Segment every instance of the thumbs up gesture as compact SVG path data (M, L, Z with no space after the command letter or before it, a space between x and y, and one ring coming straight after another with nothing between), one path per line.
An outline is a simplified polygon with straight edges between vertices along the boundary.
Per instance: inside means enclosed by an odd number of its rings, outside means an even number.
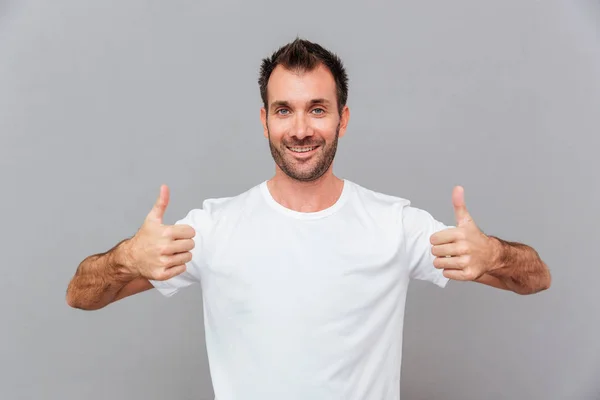
M451 228L437 232L429 238L432 245L431 252L435 255L434 266L440 269L444 269L443 275L448 278L456 280L472 281L477 279L491 269L496 250L495 242L480 230L474 222L465 205L464 190L461 186L456 186L453 191L452 200L457 224L455 228Z
M195 231L191 226L182 224L174 225L163 225L163 219L169 200L169 188L165 185L161 185L159 197L151 210L147 215L142 226L130 241L128 248L129 267L134 275L140 276L154 280L166 280L180 274L185 271L187 262L191 261L192 257L191 251L195 245L194 239Z

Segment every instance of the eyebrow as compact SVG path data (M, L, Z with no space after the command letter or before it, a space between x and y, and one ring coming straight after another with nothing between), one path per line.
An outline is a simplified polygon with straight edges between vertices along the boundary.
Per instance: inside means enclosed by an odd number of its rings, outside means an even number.
M271 105L271 109L281 106L284 107L290 107L290 103L288 101L282 100L276 100L278 101L274 101ZM322 98L317 98L316 99L312 99L309 103L310 105L319 104L329 105L330 101L326 99Z

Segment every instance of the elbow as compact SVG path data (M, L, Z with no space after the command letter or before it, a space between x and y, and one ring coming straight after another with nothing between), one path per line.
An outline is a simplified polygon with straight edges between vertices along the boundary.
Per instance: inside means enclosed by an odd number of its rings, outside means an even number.
M104 307L104 304L94 303L88 301L84 301L81 296L77 295L77 294L71 287L67 291L65 300L68 306L72 308L87 311L98 310Z
M545 291L543 290L547 290L551 287L552 281L552 277L550 272L549 269L545 263L543 263L543 267L540 279L539 280L539 285L538 292Z
M72 279L68 286L66 291L65 300L68 306L72 308L79 308L76 300L76 296L74 294L73 281Z
M522 295L527 295L536 294L549 289L552 283L552 279L551 275L547 269L543 273L538 276L537 279L534 279L530 286L526 288L521 288L521 290L515 290L516 293Z
M68 286L66 292L65 300L68 306L72 308L79 309L84 309L83 305L82 305L80 300L80 296L77 296L77 293L74 281L72 279Z
M77 298L72 292L71 290L67 290L66 298L65 299L68 306L75 309L80 309L85 310L86 308Z
M549 289L551 286L552 282L552 278L550 272L547 270L546 270L540 286L541 287L539 291L543 291Z
M104 307L104 305L91 304L78 301L68 296L67 295L66 301L67 305L72 308L81 310L85 311L89 311L98 310Z

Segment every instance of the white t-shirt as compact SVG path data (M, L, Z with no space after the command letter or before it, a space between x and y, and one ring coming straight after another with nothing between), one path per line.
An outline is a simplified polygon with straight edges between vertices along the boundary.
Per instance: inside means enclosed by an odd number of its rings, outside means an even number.
M345 179L341 196L333 206L319 212L307 213L293 211L275 202L264 182L235 197L204 200L202 208L191 210L185 218L176 222L191 225L196 231L193 259L187 266L187 271L169 280L152 282L163 295L170 296L183 288L199 282L203 296L205 332L210 371L216 400L399 400L404 310L409 278L425 280L444 288L448 280L434 267L429 238L434 233L447 227L425 211L411 206L408 200L375 192Z

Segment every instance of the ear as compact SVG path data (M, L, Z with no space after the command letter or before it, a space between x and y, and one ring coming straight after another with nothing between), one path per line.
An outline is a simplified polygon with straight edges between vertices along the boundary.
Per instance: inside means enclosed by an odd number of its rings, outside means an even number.
M342 111L340 123L339 137L343 137L345 134L347 126L349 122L350 116L350 111L348 107L349 106L344 106L343 110Z
M264 107L262 107L260 111L260 116L263 127L264 135L265 138L268 138L267 118L267 113Z

